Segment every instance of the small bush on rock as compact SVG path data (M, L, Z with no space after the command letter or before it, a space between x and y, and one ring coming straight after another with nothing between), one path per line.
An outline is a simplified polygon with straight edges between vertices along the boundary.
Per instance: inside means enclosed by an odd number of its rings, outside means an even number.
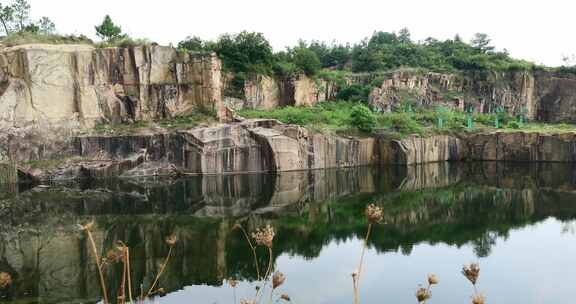
M376 119L374 115L369 108L363 105L359 104L352 108L351 116L352 124L356 126L360 130L364 132L371 133L376 127Z

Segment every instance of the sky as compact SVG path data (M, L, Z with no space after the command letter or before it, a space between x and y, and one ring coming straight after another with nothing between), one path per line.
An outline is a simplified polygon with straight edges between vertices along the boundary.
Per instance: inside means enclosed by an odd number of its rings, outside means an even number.
M163 45L176 44L188 36L198 36L204 39L215 39L222 33L236 33L244 30L262 32L277 51L296 44L299 39L345 42L355 43L377 31L397 31L406 26L416 41L432 37L439 39L451 38L458 34L467 41L477 32L487 33L498 50L507 49L513 57L551 66L563 65L562 56L576 54L576 40L574 36L576 3L569 0L475 0L377 0L284 0L109 0L28 0L32 7L32 17L36 19L44 15L55 21L59 34L83 34L96 39L94 25L101 23L107 13L121 26L124 32L135 38L147 38Z

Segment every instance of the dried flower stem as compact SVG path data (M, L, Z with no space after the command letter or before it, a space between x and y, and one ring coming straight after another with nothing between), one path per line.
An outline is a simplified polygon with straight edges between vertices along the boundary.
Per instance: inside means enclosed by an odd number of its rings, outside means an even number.
M125 295L126 283L127 277L126 279L127 273L127 266L125 258L126 258L125 251L124 247L123 249L123 267L122 278L121 282L119 300L120 304L124 304L125 302Z
M127 277L128 281L128 291L130 303L132 303L133 302L132 291L131 272L130 263L130 257L129 248L127 247L125 247L125 251L126 267L128 275Z
M148 297L152 295L154 289L165 269L169 261L172 252L173 246L171 246L170 245L168 254L166 257L164 262L161 267L161 268L154 281L152 285L148 291L146 297Z
M364 243L361 251L360 260L359 262L358 271L355 277L353 275L354 297L354 303L357 304L359 303L359 283L360 277L362 270L363 261L365 253L365 251L367 247L372 228L372 224L373 223L369 222L367 232L365 236Z
M273 255L272 248L270 247L268 247L269 257L269 261L268 266L264 280L267 281L271 273L272 269L272 265Z
M239 225L235 226L238 227L242 232L250 247L251 248L254 259L254 263L256 268L257 274L257 279L259 282L261 278L260 276L259 265L256 252L256 248L252 243L246 231L242 226L243 225Z
M109 304L109 303L106 284L105 282L104 275L102 271L102 266L101 262L94 239L90 230L91 229L87 229L84 231L86 231L88 238L91 244L91 246L94 256L98 270L103 296L104 304Z
M272 288L270 292L269 300L269 304L272 304L273 302L273 297L274 289Z

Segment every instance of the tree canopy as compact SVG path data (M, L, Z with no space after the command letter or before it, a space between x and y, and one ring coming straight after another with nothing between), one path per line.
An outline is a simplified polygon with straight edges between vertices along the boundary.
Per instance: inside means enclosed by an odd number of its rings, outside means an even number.
M442 72L499 70L498 71L531 69L535 66L527 61L512 59L506 51L496 51L487 34L477 33L469 43L464 42L459 36L442 41L431 37L417 42L412 40L410 32L407 28L403 28L398 33L378 31L352 46L348 44L329 43L314 40L309 43L300 40L299 45L274 54L269 43L261 33L242 32L236 35L224 34L215 42L203 41L196 36L180 42L179 47L195 51L208 50L216 52L229 70L243 72L270 73L271 71L284 76L302 72L313 76L322 68L360 72L371 72L391 70L402 67L420 68L433 71Z
M3 32L7 36L14 33L29 32L39 34L51 34L56 31L55 24L47 17L43 17L37 21L32 21L30 18L30 13L31 5L25 0L16 0L10 5L4 5L0 2L0 32Z
M106 15L101 25L95 26L95 29L97 34L101 39L110 41L122 37L122 31L121 27L115 24L114 23L109 15Z

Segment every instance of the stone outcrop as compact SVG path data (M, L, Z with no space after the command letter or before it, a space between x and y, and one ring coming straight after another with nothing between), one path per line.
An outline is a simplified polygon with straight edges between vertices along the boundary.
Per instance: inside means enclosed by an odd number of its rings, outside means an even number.
M485 73L480 72L463 75L432 73L426 73L410 70L392 72L383 76L382 84L378 87L373 89L369 97L369 102L372 107L384 112L388 112L398 109L406 103L414 104L418 106L429 107L443 106L455 110L464 111L472 106L476 112L485 113L494 111L498 106L509 113L523 114L530 119L536 118L538 107L535 78L530 72L499 73L495 72Z
M517 132L511 133L499 132L497 133L472 135L466 139L467 158L473 160L503 161L526 162L576 162L576 134L572 133L558 134L549 134Z
M462 140L456 137L444 135L437 135L428 137L412 136L404 139L396 140L391 140L384 138L379 139L380 164L417 164L447 161L455 161L463 159L465 155L464 146Z
M252 75L245 81L241 92L236 92L239 97L225 96L224 101L225 105L235 110L246 109L269 110L286 106L311 106L318 102L327 100L335 96L336 91L333 83L318 79L314 80L304 75L286 78L281 78L263 75ZM233 91L231 81L234 75L228 75L225 87Z
M4 162L0 161L0 184L13 184L17 182L17 175L16 164L12 162Z
M538 107L537 119L541 121L550 122L567 122L572 123L576 122L576 78L563 75L558 75L547 73L536 73L536 96Z
M16 160L39 159L48 158L48 151L58 153L62 148L61 143L73 134L98 122L115 123L153 120L173 117L191 113L197 106L218 110L221 106L221 62L214 54L200 54L180 52L170 47L150 46L99 49L86 45L24 45L0 49L0 133L0 154L7 154Z
M125 136L120 137L92 136L78 137L75 142L75 155L90 158L103 153L112 158L122 158L145 151L147 161L166 161L189 173L210 174L237 172L287 171L311 169L349 167L375 164L379 163L376 138L346 138L311 132L301 127L282 124L275 120L247 120L243 122L211 127L193 129L164 134Z

